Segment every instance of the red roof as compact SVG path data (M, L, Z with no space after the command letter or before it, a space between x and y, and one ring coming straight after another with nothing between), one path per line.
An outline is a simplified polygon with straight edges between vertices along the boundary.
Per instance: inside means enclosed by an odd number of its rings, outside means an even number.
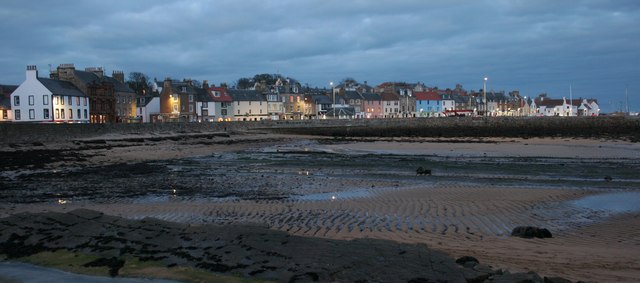
M232 97L228 94L226 92L226 88L222 87L213 87L209 88L208 93L212 100L216 102L231 102L233 101ZM215 92L219 93L219 96L216 96Z
M416 92L414 93L416 98L416 100L421 100L425 101L429 100L433 101L442 100L440 96L437 92L431 91L429 92Z
M386 92L381 94L380 93L381 100L384 101L395 101L400 99L400 98L397 94L393 93Z

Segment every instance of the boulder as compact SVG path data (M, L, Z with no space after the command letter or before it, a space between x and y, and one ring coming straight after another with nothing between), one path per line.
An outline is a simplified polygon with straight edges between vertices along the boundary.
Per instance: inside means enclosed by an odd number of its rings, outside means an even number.
M462 256L456 260L456 264L457 263L465 267L472 267L478 264L479 264L479 262L475 257L469 256Z
M529 226L518 226L512 230L511 236L526 238L552 238L552 234L551 233L548 229Z

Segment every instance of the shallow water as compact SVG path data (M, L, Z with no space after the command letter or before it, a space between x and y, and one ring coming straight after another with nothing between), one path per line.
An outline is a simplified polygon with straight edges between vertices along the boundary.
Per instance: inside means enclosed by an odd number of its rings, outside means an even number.
M39 282L43 283L56 282L71 282L94 283L151 283L173 283L178 281L151 279L116 278L83 275L71 273L55 269L42 267L24 263L0 262L0 281L5 280L13 280L11 282Z
M572 204L578 207L596 210L601 210L610 211L615 213L634 212L640 212L640 192L634 192L609 193L589 196L578 200L572 201Z
M311 194L296 196L292 197L292 199L299 200L313 201L340 200L356 198L360 198L369 197L374 193L369 190L365 190L361 189L361 190L346 191Z

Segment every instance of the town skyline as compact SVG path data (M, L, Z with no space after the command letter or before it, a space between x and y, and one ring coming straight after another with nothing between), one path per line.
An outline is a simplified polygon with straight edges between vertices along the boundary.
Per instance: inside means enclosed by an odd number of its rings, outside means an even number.
M5 55L0 73L0 84L20 84L24 79L24 67L36 64L44 77L47 67L71 62L80 67L104 67L106 71L141 72L160 81L169 76L175 79L188 78L232 85L240 78L262 73L281 74L295 78L303 85L324 88L347 77L373 85L389 81L415 83L442 88L454 88L457 83L470 90L481 90L486 75L488 90L519 90L524 97L546 93L553 97L569 97L570 86L574 97L597 98L604 112L614 112L626 106L625 88L629 94L629 104L631 112L640 110L640 66L640 2L630 1L513 2L476 1L472 3L459 2L379 1L374 4L306 1L255 2L251 1L192 1L185 3L170 1L152 1L120 2L116 5L100 1L46 3L24 3L20 1L8 1L0 10L5 15L1 21L6 28L0 34L11 39L0 48Z

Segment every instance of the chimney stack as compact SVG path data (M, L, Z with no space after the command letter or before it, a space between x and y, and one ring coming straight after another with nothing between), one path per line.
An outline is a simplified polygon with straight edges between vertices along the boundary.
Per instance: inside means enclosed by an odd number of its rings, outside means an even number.
M98 76L100 78L102 78L104 74L103 68L101 67L88 67L84 69L87 72L91 72Z
M172 81L170 77L166 77L163 83L163 89L168 89L170 90L172 86Z
M26 78L27 80L32 79L36 79L38 78L38 74L37 67L36 65L28 65L27 68L26 74Z
M115 69L112 73L112 77L122 83L125 83L124 78L124 72L122 71L115 71Z
M203 80L202 84L202 88L204 89L208 89L209 87L208 80Z
M57 75L58 79L68 81L72 81L75 77L75 68L74 64L60 64L57 68Z

